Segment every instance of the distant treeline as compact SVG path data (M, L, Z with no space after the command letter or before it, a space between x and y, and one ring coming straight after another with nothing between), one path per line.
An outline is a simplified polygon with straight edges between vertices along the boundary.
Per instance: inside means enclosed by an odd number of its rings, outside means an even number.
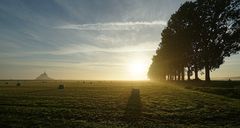
M240 0L197 0L193 2L185 2L171 17L168 22L167 26L162 32L162 41L159 46L156 52L152 59L152 63L148 71L148 75L151 80L184 80L185 73L187 75L187 79L190 80L191 75L195 74L195 79L198 80L198 72L204 69L205 77L205 81L210 81L210 73L211 71L220 67L220 65L224 63L224 58L237 53L240 49Z

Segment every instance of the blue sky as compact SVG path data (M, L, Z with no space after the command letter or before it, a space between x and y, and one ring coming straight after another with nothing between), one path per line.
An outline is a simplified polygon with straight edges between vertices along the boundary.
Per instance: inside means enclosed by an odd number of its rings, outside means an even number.
M0 0L0 44L0 79L33 79L41 73L45 71L52 77L58 79L147 79L146 73L152 58L158 45L161 40L161 32L165 25L171 14L174 13L185 0ZM225 64L220 69L213 72L213 76L238 76L240 72L238 67L240 63L239 54L227 59ZM129 68L140 65L145 68L141 73L133 72Z

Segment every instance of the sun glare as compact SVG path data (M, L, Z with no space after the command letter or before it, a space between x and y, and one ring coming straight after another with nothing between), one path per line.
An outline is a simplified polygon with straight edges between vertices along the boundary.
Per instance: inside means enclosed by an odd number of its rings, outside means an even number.
M144 62L138 61L130 63L128 69L132 78L130 79L138 80L145 79L145 77L147 66Z

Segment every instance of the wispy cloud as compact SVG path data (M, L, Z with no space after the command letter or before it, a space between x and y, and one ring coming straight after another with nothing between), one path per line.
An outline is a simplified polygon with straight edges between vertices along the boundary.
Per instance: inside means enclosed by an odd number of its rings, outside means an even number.
M165 26L167 24L166 21L163 21L159 20L157 21L153 21L149 22L147 21L129 22L114 22L104 23L86 24L69 24L61 26L59 26L56 28L63 29L72 29L76 30L91 31L101 31L114 30L118 31L119 30L139 30L148 27L161 26Z
M122 54L129 53L139 53L154 52L158 43L157 41L155 42L143 42L135 45L131 45L118 47L104 48L98 47L91 45L84 44L78 45L69 45L64 47L60 47L55 50L48 51L21 51L13 53L6 53L0 52L2 56L0 56L1 59L5 59L11 57L20 57L38 55L57 55L55 56L62 55L70 55L84 53L94 53L98 52L107 53L124 53Z
M47 53L53 55L60 55L75 54L82 53L99 52L117 53L129 53L146 52L154 52L156 49L156 45L159 43L157 42L143 42L136 45L132 45L118 47L106 48L102 48L90 45L70 45L67 47L62 47L55 51L44 52L44 54ZM154 43L155 45L153 45Z

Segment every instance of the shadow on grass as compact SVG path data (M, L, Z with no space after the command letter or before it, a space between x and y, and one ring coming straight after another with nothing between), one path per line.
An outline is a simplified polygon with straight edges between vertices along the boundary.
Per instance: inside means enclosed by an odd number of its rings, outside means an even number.
M128 103L126 108L124 118L123 116L124 121L125 121L132 124L136 124L139 119L141 115L141 106L140 91L139 89L132 89L131 94L131 95L128 100Z

